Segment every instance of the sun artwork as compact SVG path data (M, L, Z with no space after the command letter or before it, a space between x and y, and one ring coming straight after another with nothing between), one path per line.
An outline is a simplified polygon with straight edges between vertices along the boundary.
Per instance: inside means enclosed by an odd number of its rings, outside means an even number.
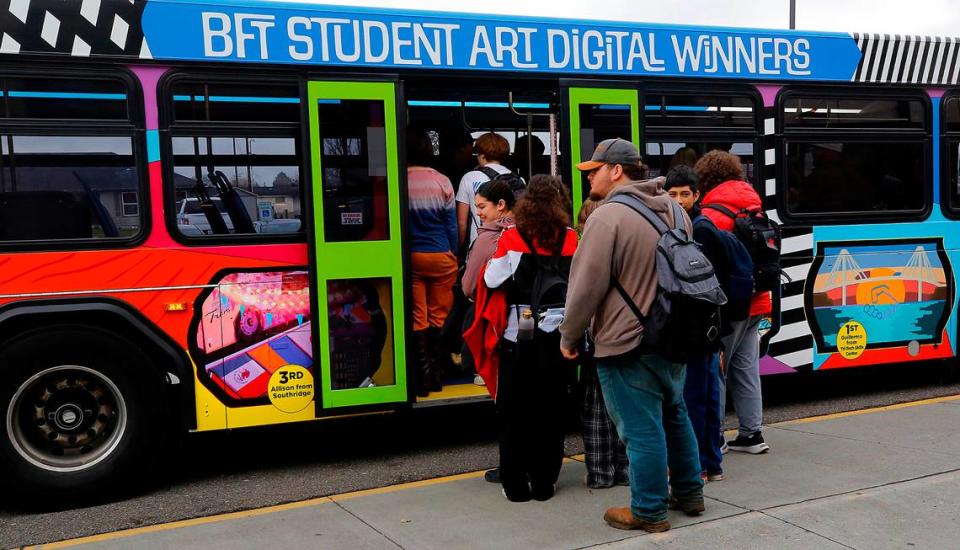
M870 274L870 279L860 282L856 292L856 299L858 304L872 304L876 305L899 304L904 302L906 297L906 289L902 279L895 277L896 270L889 268L872 268Z

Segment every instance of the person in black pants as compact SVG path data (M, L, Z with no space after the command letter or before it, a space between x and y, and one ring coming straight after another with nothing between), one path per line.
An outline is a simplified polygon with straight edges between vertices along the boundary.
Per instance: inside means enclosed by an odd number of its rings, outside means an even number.
M566 392L565 361L559 353L559 325L563 318L566 283L571 260L577 245L577 233L569 227L571 206L568 193L559 178L537 174L513 210L517 225L506 229L501 236L493 256L484 271L483 282L488 289L502 289L506 294L507 314L506 328L501 341L496 397L500 426L500 479L505 497L510 501L547 500L553 496L563 457L563 411Z

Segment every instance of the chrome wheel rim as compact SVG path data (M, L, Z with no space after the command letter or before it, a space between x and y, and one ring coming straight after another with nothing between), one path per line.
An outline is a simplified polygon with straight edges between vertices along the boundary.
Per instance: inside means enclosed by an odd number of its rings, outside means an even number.
M61 365L38 372L23 383L13 395L7 407L6 420L7 435L13 447L22 458L41 469L56 472L74 472L90 468L112 455L123 436L128 418L125 402L120 391L111 380L95 370L77 365Z

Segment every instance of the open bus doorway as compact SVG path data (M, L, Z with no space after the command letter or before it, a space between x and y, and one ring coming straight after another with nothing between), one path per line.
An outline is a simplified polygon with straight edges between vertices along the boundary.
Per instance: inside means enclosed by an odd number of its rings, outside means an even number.
M460 201L464 194L459 192L462 178L479 167L473 142L482 135L492 132L503 138L509 146L509 154L499 162L528 182L532 175L540 173L558 174L562 157L560 149L559 91L555 82L523 80L511 81L497 81L496 85L477 85L475 80L467 82L456 79L406 81L405 88L407 126L411 131L428 134L433 146L433 154L426 163L449 179ZM453 289L455 305L445 333L444 343L446 353L442 354L443 390L418 399L421 404L432 404L455 400L484 399L488 395L486 389L475 384L473 367L469 360L461 361L463 319L472 319L470 304L457 283ZM458 250L458 261L461 271L472 243L468 232L463 246ZM471 214L474 208L471 200L469 206Z

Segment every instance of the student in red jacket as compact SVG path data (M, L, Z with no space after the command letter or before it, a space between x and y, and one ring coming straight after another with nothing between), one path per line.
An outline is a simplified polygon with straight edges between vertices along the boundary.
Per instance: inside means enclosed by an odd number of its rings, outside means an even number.
M735 411L739 421L738 435L736 439L725 444L730 450L758 454L768 451L769 447L765 442L761 433L762 417L762 401L759 368L759 337L758 326L761 318L772 313L770 292L758 292L752 297L749 315L745 320L732 322L732 332L723 338L725 376L721 376L719 408L722 419L725 411L726 386L729 385ZM739 157L725 151L715 150L707 153L696 163L695 168L701 193L702 214L710 219L717 228L726 231L733 231L735 220L720 209L713 209L710 205L718 205L733 213L737 213L744 209L754 210L762 207L760 196L750 183L743 181L743 169Z
M500 423L500 478L505 497L510 501L547 500L553 496L563 457L564 433L563 427L565 383L563 368L566 364L560 355L558 326L563 319L567 277L578 240L577 233L569 227L571 206L568 192L558 177L536 174L513 210L516 225L505 230L499 239L495 253L483 273L483 286L504 292L506 307L506 324L500 340L499 363L495 397Z

